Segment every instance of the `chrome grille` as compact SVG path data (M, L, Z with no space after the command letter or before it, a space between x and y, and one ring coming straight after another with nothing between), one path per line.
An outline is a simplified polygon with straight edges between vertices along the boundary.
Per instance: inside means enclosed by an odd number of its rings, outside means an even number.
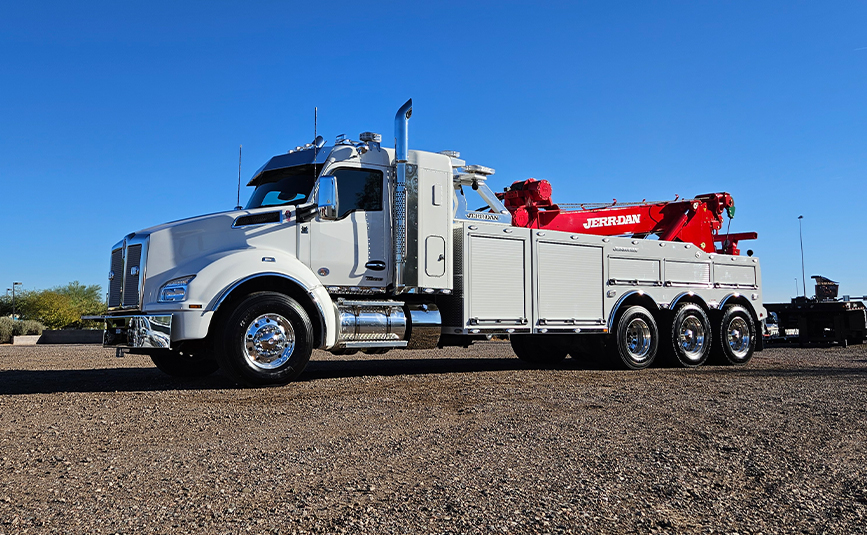
M110 269L113 274L109 282L108 308L119 307L121 303L121 292L123 284L124 267L123 252L123 248L112 250L111 257L111 265Z
M122 301L124 307L138 306L139 302L139 283L141 274L140 267L142 248L140 244L127 246L126 265L123 274L124 281Z

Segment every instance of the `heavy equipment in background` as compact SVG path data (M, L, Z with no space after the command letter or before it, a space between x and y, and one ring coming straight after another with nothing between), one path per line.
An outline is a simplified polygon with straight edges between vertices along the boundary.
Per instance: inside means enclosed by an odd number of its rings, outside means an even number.
M774 303L765 305L768 311L767 326L768 342L795 340L802 346L811 343L828 343L835 342L845 347L851 344L862 344L867 333L867 313L864 302L867 296L855 297L847 295L838 298L839 283L820 275L814 275L815 285L815 295L811 298L801 296L793 298L790 303ZM787 334L797 330L797 335Z
M742 365L763 347L759 327L764 320L759 259L738 255L737 241L755 235L719 234L723 212L734 210L730 195L722 193L681 201L565 211L550 202L550 183L524 180L499 196L486 184L494 169L465 162L456 151L431 152L407 149L411 100L395 116L395 149L381 146L381 135L364 131L356 141L341 136L329 147L322 137L272 158L247 183L255 188L245 208L177 221L128 234L111 249L105 345L124 352L147 354L162 371L178 377L201 377L219 369L242 384L265 385L289 383L303 371L315 347L341 355L467 345L494 337L508 338L519 359L547 367L597 348L620 368L645 369L660 355L683 366L695 368L714 356L721 362Z

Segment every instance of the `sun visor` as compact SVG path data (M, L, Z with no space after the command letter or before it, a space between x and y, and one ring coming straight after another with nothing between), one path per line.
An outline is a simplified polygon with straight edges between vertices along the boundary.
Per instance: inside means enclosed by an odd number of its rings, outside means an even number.
M316 150L312 148L304 150L293 151L289 153L272 157L268 162L258 169L246 186L256 186L262 175L269 171L302 165L317 164L324 164L330 154L333 147L328 146Z

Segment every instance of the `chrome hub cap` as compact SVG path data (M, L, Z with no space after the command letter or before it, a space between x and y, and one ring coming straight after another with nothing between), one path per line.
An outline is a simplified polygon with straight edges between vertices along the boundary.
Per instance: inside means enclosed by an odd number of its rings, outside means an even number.
M651 331L647 323L642 318L634 318L628 324L626 330L626 349L630 355L631 359L637 362L645 360L648 356L651 346Z
M748 353L750 345L750 335L749 328L746 321L742 318L736 317L729 323L727 331L727 341L730 349L733 355L739 358L745 357Z
M703 324L696 316L688 316L680 325L678 336L678 342L683 354L685 358L691 361L697 361L701 358L706 342L706 332Z
M272 370L278 368L287 362L294 350L295 344L295 334L291 323L281 315L272 313L262 315L256 318L246 330L244 344L244 352L247 362L253 367L265 370Z

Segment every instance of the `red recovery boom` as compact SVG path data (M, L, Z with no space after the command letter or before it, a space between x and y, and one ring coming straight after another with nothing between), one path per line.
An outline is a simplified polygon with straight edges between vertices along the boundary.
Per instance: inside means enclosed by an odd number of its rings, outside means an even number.
M611 205L556 205L551 200L552 187L548 181L531 179L515 182L505 192L497 194L511 213L513 226L555 230L607 236L630 235L642 238L654 233L662 241L679 241L692 243L706 252L739 255L738 240L757 239L757 233L719 234L723 221L723 212L727 213L730 219L734 216L734 201L728 193L714 193L697 196L693 199L684 199L662 202L617 204L616 200ZM715 242L721 243L719 249L714 247ZM566 206L577 208L565 210Z

